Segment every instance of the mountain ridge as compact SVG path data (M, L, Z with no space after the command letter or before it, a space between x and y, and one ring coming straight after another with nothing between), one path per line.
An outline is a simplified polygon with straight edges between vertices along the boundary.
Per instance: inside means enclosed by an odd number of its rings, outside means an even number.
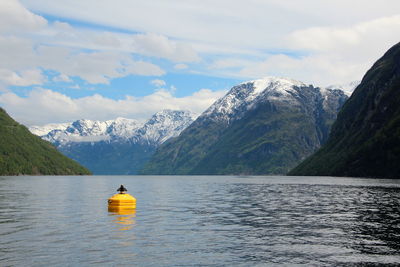
M262 79L245 82L233 87L226 95L218 100L211 106L177 137L160 146L150 161L140 173L147 174L278 174L286 173L289 158L297 161L312 153L326 138L330 125L336 117L337 111L347 98L343 91L334 89L323 89L291 79L272 77L267 77ZM293 155L297 153L285 146L293 139L299 144L306 144L302 150L305 154L300 153L286 159L277 154L287 155L282 150L290 150ZM262 161L278 162L277 156L285 162L275 170L262 167L256 169L252 161L256 158L259 166L266 166ZM295 125L301 133L298 137L291 125ZM305 118L304 123L299 125L298 121ZM262 159L257 159L257 152ZM284 130L280 132L279 127ZM247 128L253 132L246 131Z
M71 142L85 142L108 141L117 141L123 139L127 140L130 139L135 142L146 142L159 144L164 142L171 137L179 134L182 129L192 122L196 115L188 111L163 110L154 114L150 119L143 123L141 123L134 119L129 119L120 117L113 120L101 121L82 119L70 123L50 124L42 126L32 126L28 128L32 133L42 137L45 140L61 145Z
M58 125L53 124L40 127L36 126L30 128L32 132L41 134L43 139L51 142L56 145L59 151L85 165L96 174L135 174L145 161L146 162L158 146L170 138L175 137L192 122L196 115L188 111L164 110L153 115L150 119L145 122L141 123L134 119L118 118L114 120L102 121L95 121L82 119L70 123L66 123ZM47 135L42 133L48 131Z

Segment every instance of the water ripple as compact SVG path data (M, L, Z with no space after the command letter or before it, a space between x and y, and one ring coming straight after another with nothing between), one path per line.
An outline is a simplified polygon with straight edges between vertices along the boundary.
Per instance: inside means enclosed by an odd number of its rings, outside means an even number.
M363 266L396 265L400 260L400 182L392 180L352 179L320 177L139 177L0 177L0 265L61 266L133 264L139 266L278 266ZM138 200L136 212L128 214L109 213L106 208L106 200L119 184L124 184Z

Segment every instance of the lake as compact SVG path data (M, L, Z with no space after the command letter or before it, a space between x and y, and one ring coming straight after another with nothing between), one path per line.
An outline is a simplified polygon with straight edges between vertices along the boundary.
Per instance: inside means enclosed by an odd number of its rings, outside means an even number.
M263 177L229 176L23 176L19 177L0 177L0 266L77 266L96 265L111 266L119 264L134 266L363 266L396 265L400 262L400 181L390 180L320 177L292 177L270 176ZM110 213L107 209L107 199L113 195L122 183L137 200L137 211L123 214Z

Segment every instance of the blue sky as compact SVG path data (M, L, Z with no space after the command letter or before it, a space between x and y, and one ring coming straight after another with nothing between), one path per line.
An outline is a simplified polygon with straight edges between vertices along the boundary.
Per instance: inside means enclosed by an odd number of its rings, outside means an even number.
M103 1L95 0L2 0L0 4L0 103L15 119L27 125L38 125L71 121L83 118L97 120L103 120L124 117L145 120L154 113L163 109L185 109L199 114L237 83L269 76L289 77L319 86L346 83L361 79L366 70L391 46L399 41L400 31L400 5L397 0L367 1L333 1L301 0L297 1L259 0L236 1L154 0L150 1L128 0Z

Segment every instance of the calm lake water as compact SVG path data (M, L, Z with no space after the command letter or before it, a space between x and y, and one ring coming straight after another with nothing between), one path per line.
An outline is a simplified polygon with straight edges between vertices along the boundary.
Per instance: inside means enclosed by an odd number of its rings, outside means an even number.
M398 265L400 261L400 180L386 180L318 177L271 177L163 176L117 176L57 177L47 176L35 177L26 176L22 177L0 177L0 266L75 266L98 265L110 266L124 264L131 266L358 266ZM108 213L106 200L113 195L121 183L126 186L129 193L137 197L137 208L135 213L123 214Z

